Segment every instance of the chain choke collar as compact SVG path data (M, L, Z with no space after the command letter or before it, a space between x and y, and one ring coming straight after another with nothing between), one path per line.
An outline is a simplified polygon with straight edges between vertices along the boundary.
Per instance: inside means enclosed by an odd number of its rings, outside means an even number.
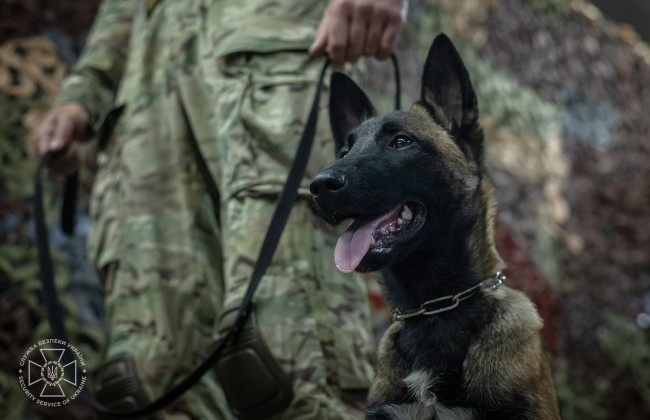
M492 292L497 290L507 278L499 270L494 277L487 279L472 287L456 294L442 297L427 301L421 304L419 309L408 311L401 311L397 308L394 312L393 317L395 321L403 321L410 318L421 316L428 316L435 315L455 309L463 301L473 296L480 289L486 292Z

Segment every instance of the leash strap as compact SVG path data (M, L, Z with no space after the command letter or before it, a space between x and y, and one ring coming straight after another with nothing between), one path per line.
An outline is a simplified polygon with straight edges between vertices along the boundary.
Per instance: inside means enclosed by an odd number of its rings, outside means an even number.
M85 387L81 394L85 401L97 411L110 416L129 418L149 415L167 406L195 384L211 367L219 358L221 353L237 336L250 313L253 297L272 258L297 196L300 183L303 178L315 135L319 112L319 106L324 77L331 60L327 59L321 71L311 109L287 178L261 248L252 276L234 325L218 343L210 355L190 374L170 391L151 403L139 409L130 411L117 411L109 409L92 397ZM42 173L52 155L48 151L40 161L37 170L35 183L34 211L39 265L47 312L54 338L68 341L64 326L61 307L59 303L54 281L54 272L50 253L48 234L43 211L43 197L41 181ZM64 232L70 234L73 230L73 219L76 196L77 178L76 174L66 181L64 199L62 221ZM399 70L397 60L394 53L391 57L395 72L396 95L395 106L400 110L400 98L401 92ZM73 361L70 352L63 352L66 364ZM209 185L209 189L214 189L217 185ZM210 176L209 183L215 183Z

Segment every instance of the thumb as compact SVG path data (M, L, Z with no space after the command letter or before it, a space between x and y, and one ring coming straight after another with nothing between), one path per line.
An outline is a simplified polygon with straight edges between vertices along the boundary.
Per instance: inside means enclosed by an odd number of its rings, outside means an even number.
M49 146L49 150L53 152L58 152L65 148L71 141L75 130L74 121L75 120L64 114L59 116L54 133L52 137L52 141Z
M327 44L327 21L326 23L327 18L324 18L321 22L317 31L314 41L309 49L309 54L313 56L320 54L324 51Z

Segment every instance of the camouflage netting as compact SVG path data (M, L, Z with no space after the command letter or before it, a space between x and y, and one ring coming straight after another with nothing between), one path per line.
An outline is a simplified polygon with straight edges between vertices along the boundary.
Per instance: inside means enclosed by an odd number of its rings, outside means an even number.
M650 51L629 26L609 23L591 4L575 0L411 0L409 19L398 49L403 80L404 104L417 97L422 63L433 37L444 30L458 46L474 82L488 142L488 158L499 201L497 244L508 266L509 284L526 291L534 300L546 322L542 337L551 356L563 419L650 419L650 346L648 338L650 319L650 142L650 123L645 115L650 106ZM24 301L29 309L30 329L34 336L47 336L39 290L30 228L33 161L28 155L27 137L52 99L66 65L74 59L94 9L74 1L56 2L32 0L0 2L13 19L0 22L0 142L0 259L2 302L7 307ZM375 86L372 96L381 111L391 109L392 70L389 65L369 63L365 86ZM16 417L27 405L14 373L0 375L0 412ZM81 272L61 250L56 255L61 289L69 289ZM93 310L84 311L72 294L68 296L69 315L93 321ZM91 354L102 341L95 327L77 333L88 337L84 354ZM375 289L370 299L378 309L376 321L378 331L387 323L386 309ZM0 353L9 346L7 325L2 326ZM93 165L87 161L85 191L90 187ZM50 219L55 220L56 201L49 202ZM3 368L12 361L0 358ZM21 345L32 339L22 336Z
M46 418L59 418L63 415L80 419L86 412L78 400L64 410L48 409L29 405L27 396L20 388L17 371L20 359L27 348L42 339L52 337L46 317L38 272L36 252L33 243L33 226L31 206L34 172L37 164L33 143L33 132L56 96L60 82L67 72L67 62L74 60L74 49L71 45L89 25L93 10L87 6L82 8L90 12L81 31L75 19L66 13L75 8L55 8L54 4L33 1L17 2L8 1L0 3L0 75L0 161L0 273L0 418L33 418L37 413ZM101 293L85 263L84 240L82 236L66 238L56 226L60 202L55 198L59 195L54 182L45 182L45 202L47 217L51 224L52 249L56 279L70 340L74 341L91 370L96 365L104 339L101 316ZM90 170L84 169L85 187L87 191ZM59 26L67 22L70 32ZM49 36L38 36L45 32Z
M648 330L634 324L638 315L647 311L645 303L650 287L649 263L650 259L650 163L648 159L650 124L645 116L650 102L650 64L648 48L637 40L630 28L611 25L603 20L597 10L582 2L559 3L550 14L538 14L533 7L522 7L521 2L508 1L492 11L482 25L488 35L479 52L485 59L523 84L531 87L545 100L558 105L561 110L562 155L567 167L567 175L559 192L568 205L566 219L560 222L556 237L560 268L557 294L565 313L559 326L560 340L559 355L569 360L571 377L585 385L605 380L611 383L611 390L599 404L611 416L642 419L650 413L648 376L650 371L650 348L647 343ZM633 341L624 338L630 334L647 338ZM617 346L626 348L625 352L615 350Z

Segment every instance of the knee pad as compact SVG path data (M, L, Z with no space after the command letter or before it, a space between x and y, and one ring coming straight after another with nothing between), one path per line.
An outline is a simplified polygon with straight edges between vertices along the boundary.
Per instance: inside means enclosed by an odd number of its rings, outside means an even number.
M215 368L216 373L234 415L241 420L254 420L267 418L284 410L290 404L293 397L293 391L291 382L274 357L264 340L259 330L253 306L250 314L239 335L224 351ZM235 301L225 307L219 321L219 333L222 338L234 323L242 301Z
M121 353L112 357L98 369L96 376L96 383L95 396L97 400L110 409L118 411L131 411L145 406L150 402L137 373L135 362L133 356L128 353ZM146 417L147 420L161 420L162 416L159 412ZM103 420L116 419L114 417L101 414L99 418Z

